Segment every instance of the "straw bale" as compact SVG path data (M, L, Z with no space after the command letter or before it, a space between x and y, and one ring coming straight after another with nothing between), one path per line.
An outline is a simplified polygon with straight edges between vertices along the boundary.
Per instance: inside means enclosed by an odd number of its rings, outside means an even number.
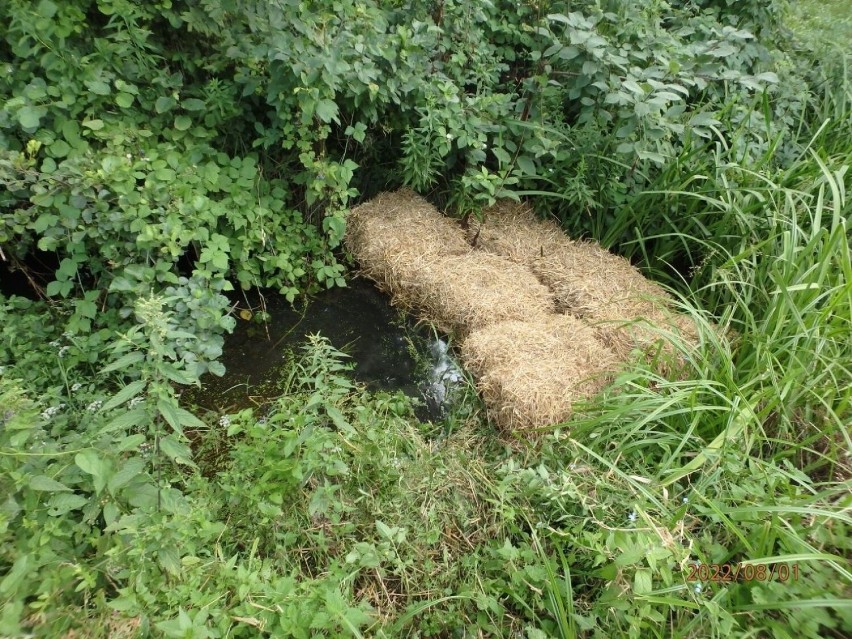
M698 328L689 316L665 310L655 309L651 313L627 320L617 312L599 313L596 318L587 320L599 340L609 348L621 359L627 361L635 349L641 350L648 359L659 357L656 368L661 374L668 375L677 373L685 363L685 355L675 345L675 341L679 341L687 349L695 347L699 341Z
M618 363L616 355L597 340L594 331L580 320L566 315L549 315L530 321L510 321L494 324L472 332L461 344L461 359L477 379L477 385L486 403L490 417L499 427L512 430L535 428L561 422L571 417L573 403L589 398L598 392L610 381Z
M469 253L471 249L460 226L442 214L424 199L409 189L402 189L395 192L382 193L373 199L352 209L347 216L347 228L344 240L346 246L361 267L363 273L384 285L390 261L422 260L450 254Z
M654 328L679 332L688 343L697 343L697 332L690 319L672 311L672 299L661 286L646 278L626 259L608 251L596 243L575 241L567 237L555 222L539 220L528 206L503 200L487 210L483 223L468 233L471 238L478 234L476 244L478 248L506 257L529 267L541 281L553 291L558 310L587 319L596 326L599 337L621 357L628 357L633 348L649 349L665 336ZM675 352L670 343L666 348L670 353Z
M527 204L504 199L484 210L483 222L472 221L468 231L468 241L483 250L506 257L514 261L531 267L541 255L551 255L571 246L572 242L554 220L539 220Z
M611 253L596 243L575 241L567 237L555 221L538 219L528 205L503 199L485 211L484 223L474 224L468 234L470 239L476 238L477 248L505 257L529 267L542 281L554 291L560 309L582 317L595 314L596 310L615 306L632 310L665 303L667 295L661 288L648 280L624 258ZM633 316L626 312L625 318Z
M416 311L445 331L463 335L469 331L486 325L509 320L522 320L554 313L553 295L548 288L540 283L530 270L501 257L478 251L472 251L464 254L437 256L408 256L392 258L388 264L386 279L388 290L393 292L395 302Z

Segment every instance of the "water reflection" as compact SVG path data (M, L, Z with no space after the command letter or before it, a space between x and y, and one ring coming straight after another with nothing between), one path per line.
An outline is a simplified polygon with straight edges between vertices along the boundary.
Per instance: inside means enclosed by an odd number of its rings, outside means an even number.
M205 408L226 412L259 404L276 394L275 382L281 375L284 356L289 352L298 352L309 334L318 333L328 338L334 347L348 354L355 366L351 376L373 390L400 391L423 402L417 416L422 420L439 420L445 415L452 385L462 382L462 376L452 359L446 342L424 328L418 328L390 305L388 298L367 281L355 278L347 288L337 288L321 293L302 308L295 309L279 295L266 296L266 306L271 319L265 325L240 319L233 334L227 336L222 360L228 370L224 377L205 376L203 389L189 398Z

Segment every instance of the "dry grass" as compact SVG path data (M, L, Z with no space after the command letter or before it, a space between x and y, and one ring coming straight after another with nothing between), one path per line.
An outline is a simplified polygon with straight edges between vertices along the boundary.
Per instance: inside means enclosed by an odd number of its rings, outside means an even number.
M395 192L381 194L371 200L352 209L347 218L345 245L358 262L364 274L385 286L395 279L390 271L395 264L417 260L422 261L444 255L469 253L471 249L460 226L444 216L424 199L409 189L402 189Z
M627 320L615 312L608 313L602 312L594 319L588 319L587 323L593 328L600 341L613 351L622 360L627 360L635 349L642 351L646 357L657 357L657 350L661 351L656 363L656 369L663 375L675 374L680 367L685 363L676 344L688 348L696 347L700 339L697 327L690 317L657 307L649 310L645 315L638 315L635 319Z
M601 390L609 381L618 364L615 354L598 341L595 331L576 318L565 315L550 315L529 322L511 321L491 325L473 332L462 342L461 355L464 364L476 375L478 387L487 404L490 418L502 429L521 430L545 426L567 420L576 401L587 399Z
M490 324L511 320L523 320L547 315L554 312L553 296L548 288L541 284L529 270L500 257L481 252L471 252L466 254L392 261L387 279L389 290L393 291L395 301L423 315L445 332L463 335L470 331Z
M510 200L500 200L493 206L484 211L484 222L472 220L468 233L468 240L478 248L507 258L530 267L542 256L556 254L573 243L564 233L556 222L551 220L545 221L539 220L528 205Z
M360 264L363 273L392 295L394 302L421 315L448 333L464 334L470 330L495 322L533 317L554 311L553 295L528 269L499 256L472 249L465 239L465 233L458 224L442 215L422 198L405 189L394 193L386 193L352 210L348 219L346 244Z
M644 277L628 260L606 250L596 243L574 241L567 237L554 221L540 221L528 206L505 200L487 210L484 223L472 229L468 235L476 238L477 247L492 253L504 256L531 269L541 281L553 291L558 310L585 319L594 325L599 338L621 358L627 358L635 347L648 351L661 341L666 342L666 332L677 332L689 343L697 343L697 330L690 319L673 311L671 307L672 300L663 288ZM666 351L673 351L671 344L665 344Z

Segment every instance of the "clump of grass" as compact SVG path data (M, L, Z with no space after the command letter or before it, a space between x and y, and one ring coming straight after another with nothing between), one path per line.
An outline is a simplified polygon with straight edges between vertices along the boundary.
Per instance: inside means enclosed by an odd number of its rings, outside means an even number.
M619 376L610 393L570 423L570 450L607 477L602 486L586 486L554 456L545 465L561 480L538 483L549 497L533 502L537 511L564 518L591 517L592 524L582 527L592 540L614 528L607 514L617 494L631 515L617 527L633 529L616 544L620 552L600 551L618 568L602 574L588 556L570 565L580 618L601 609L614 585L626 599L666 616L674 637L750 630L784 637L784 626L804 636L842 636L852 630L852 572L849 560L852 395L852 260L847 192L852 148L828 154L820 140L834 140L847 123L827 121L814 139L804 139L799 160L781 169L751 168L727 161L724 150L717 151L714 164L682 176L664 170L653 190L635 200L622 221L650 219L662 202L690 212L686 226L636 241L641 253L646 244L666 255L686 254L696 261L689 296L702 349L680 348L688 367L683 378L668 381L643 362ZM797 582L686 583L686 572L670 577L657 561L628 559L641 527L673 545L659 554L670 562L780 566L800 574ZM572 547L562 540L567 530L555 525L549 537L552 557ZM610 617L612 635L638 631L622 617ZM569 495L589 495L580 506L568 502ZM687 151L679 170L700 158ZM720 329L735 336L731 343L719 338ZM551 579L553 588L564 577L557 572ZM598 581L605 573L609 586Z

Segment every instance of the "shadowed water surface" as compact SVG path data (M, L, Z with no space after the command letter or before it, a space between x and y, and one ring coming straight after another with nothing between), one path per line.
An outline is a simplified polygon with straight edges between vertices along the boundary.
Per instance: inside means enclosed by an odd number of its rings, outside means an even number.
M277 394L275 382L281 375L287 352L297 352L307 341L307 335L318 333L328 338L334 347L348 354L355 367L351 376L373 390L402 391L409 396L423 400L424 406L416 412L421 419L438 419L444 414L447 384L461 382L461 375L447 356L446 344L432 335L427 329L417 327L390 305L389 298L364 279L353 279L346 288L337 288L321 293L302 307L293 308L283 297L276 295L266 296L267 310L271 317L266 325L240 319L234 332L226 338L222 361L228 370L223 378L205 375L201 392L194 392L190 399L203 407L219 411L227 411L258 405Z

